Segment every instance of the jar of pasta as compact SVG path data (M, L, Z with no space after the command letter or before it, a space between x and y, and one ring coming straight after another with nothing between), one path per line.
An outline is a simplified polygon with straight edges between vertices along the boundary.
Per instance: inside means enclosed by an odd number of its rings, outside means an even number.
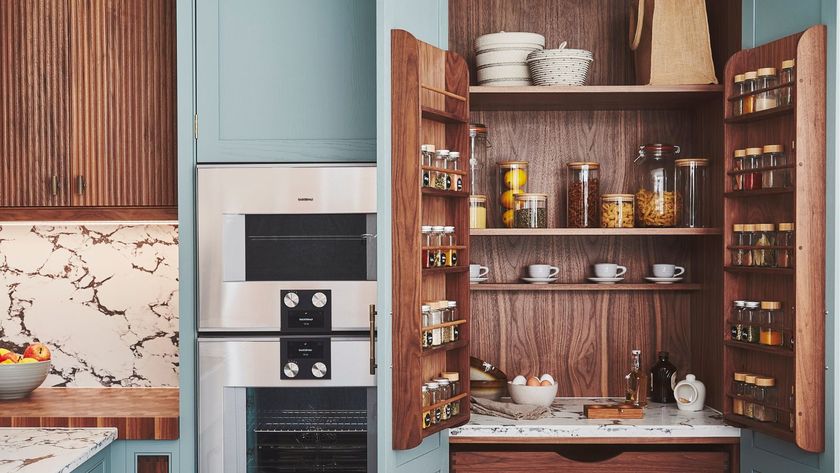
M634 198L633 194L604 194L601 198L601 211L600 220L602 228L630 228L634 227Z
M524 161L507 161L498 163L498 184L501 227L514 228L515 201L517 195L526 192L528 176L528 163Z
M647 144L640 147L635 162L637 166L637 190L635 196L636 211L635 216L638 226L645 227L673 227L677 224L680 204L680 199L675 189L675 159L680 150L679 146L667 144Z

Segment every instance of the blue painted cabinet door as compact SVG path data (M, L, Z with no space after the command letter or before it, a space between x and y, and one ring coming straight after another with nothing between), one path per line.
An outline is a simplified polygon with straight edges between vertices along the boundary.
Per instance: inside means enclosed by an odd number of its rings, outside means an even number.
M392 449L392 407L391 400L392 388L391 365L392 340L391 335L391 252L392 238L400 238L391 234L391 160L404 158L390 155L391 145L391 133L391 99L390 37L392 29L404 29L420 40L446 50L448 43L448 0L377 0L376 32L377 80L377 105L378 231L378 285L377 346L378 424L377 459L379 472L396 473L448 473L448 438L445 432L430 436L418 447L412 450L396 451Z
M834 137L836 105L836 4L834 0L742 0L742 48L751 48L803 30L815 24L823 23L828 26L827 97L827 163L835 162ZM833 316L826 320L826 366L830 368L826 372L826 451L820 455L804 452L792 444L746 429L742 430L741 459L741 471L745 473L822 473L835 471L834 445L835 403L833 396L836 358L834 359L835 330ZM827 296L826 307L832 308L835 304L832 287L835 253L834 232L829 230L827 245ZM836 226L836 215L832 210L837 184L835 165L829 164L829 172L827 176L828 221L826 227L830 230Z
M376 158L376 0L196 0L195 50L196 58L197 160L201 163L313 162L374 162Z

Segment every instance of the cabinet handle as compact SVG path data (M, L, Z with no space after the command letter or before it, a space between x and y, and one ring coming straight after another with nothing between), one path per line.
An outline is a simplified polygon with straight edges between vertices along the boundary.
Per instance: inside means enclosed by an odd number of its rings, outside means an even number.
M56 175L52 175L51 178L51 195L55 197L58 193L59 187L58 176Z
M377 367L376 360L376 352L375 348L376 336L376 324L375 320L376 314L376 307L373 303L369 307L369 319L370 331L369 335L370 339L370 374L374 376Z
M77 183L77 193L81 195L85 193L86 187L86 182L84 176L79 175L81 176L77 176L76 185Z

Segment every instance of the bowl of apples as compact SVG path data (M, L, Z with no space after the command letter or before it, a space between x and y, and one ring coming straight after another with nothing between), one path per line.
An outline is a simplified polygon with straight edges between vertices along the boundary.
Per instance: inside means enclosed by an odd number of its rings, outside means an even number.
M51 363L51 355L49 349L43 343L34 343L27 346L22 355L6 349L0 348L0 400L20 399L26 397L43 383L50 371Z
M516 404L525 404L543 406L547 407L552 404L558 391L558 387L553 377L547 374L544 374L538 378L534 376L526 378L525 376L519 375L509 382L508 388L512 401Z

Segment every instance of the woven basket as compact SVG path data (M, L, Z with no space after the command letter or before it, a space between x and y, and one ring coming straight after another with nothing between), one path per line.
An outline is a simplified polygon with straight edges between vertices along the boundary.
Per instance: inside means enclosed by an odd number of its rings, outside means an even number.
M593 62L593 56L590 51L575 49L566 49L564 41L558 49L549 49L535 51L529 54L526 61L528 65L531 78L534 85L548 86L561 85L586 85L590 79L591 66Z

